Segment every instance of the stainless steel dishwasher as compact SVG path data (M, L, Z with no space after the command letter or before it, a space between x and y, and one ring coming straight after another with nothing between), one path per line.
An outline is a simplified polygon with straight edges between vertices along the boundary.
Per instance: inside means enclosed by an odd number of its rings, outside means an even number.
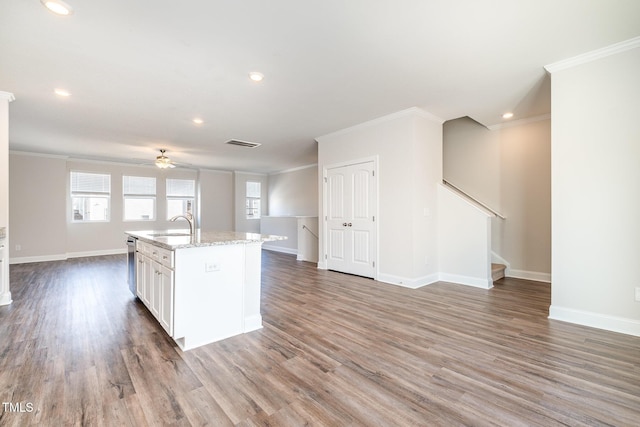
M127 242L127 247L128 277L128 284L130 289L134 296L136 296L136 246L137 238L128 235Z

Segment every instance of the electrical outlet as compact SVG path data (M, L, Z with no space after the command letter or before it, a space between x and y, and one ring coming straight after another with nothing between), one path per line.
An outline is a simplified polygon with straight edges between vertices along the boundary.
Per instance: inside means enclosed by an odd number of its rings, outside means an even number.
M220 264L214 261L207 261L209 262L205 262L205 272L211 272L220 271Z
M636 287L635 290L635 301L640 302L640 287Z

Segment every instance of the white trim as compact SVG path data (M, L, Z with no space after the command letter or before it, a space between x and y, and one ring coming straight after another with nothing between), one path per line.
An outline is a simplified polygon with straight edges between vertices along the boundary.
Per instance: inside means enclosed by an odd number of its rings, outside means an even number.
M551 120L551 113L527 118L525 118L513 121L499 123L497 124L486 126L491 131L504 129L505 128L515 127L546 120Z
M493 281L490 279L482 279L474 277L464 276L452 274L444 273L439 273L439 281L447 282L480 288L485 289L491 289L493 286Z
M127 254L127 248L121 248L119 249L100 250L94 251L70 252L67 253L67 258L79 258L86 257L101 256L108 255Z
M66 254L56 254L54 255L37 256L23 257L12 257L9 261L10 265L16 264L33 263L41 262L58 261L62 261L67 259Z
M72 258L78 258L98 256L108 255L125 254L127 253L127 249L116 249L92 251L72 252L64 254L59 254L39 256L23 257L16 257L10 258L10 264L18 264L42 262L59 261L63 261Z
M25 151L13 150L9 150L9 154L14 155L19 155L35 157L53 158L56 159L63 159L65 160L69 158L67 155L58 155L46 153L29 152Z
M298 251L296 249L283 247L274 246L270 246L265 241L262 246L263 249L275 252L284 253L294 255L298 255Z
M317 269L322 270L328 270L327 264L326 261L318 261L317 265Z
M9 305L13 302L12 299L11 294L12 293L8 291L0 295L0 306Z
M370 120L353 126L349 127L327 134L315 138L315 140L319 142L326 137L332 137L350 133L354 131L364 129L389 121L408 116L417 116L442 124L446 121L424 110L417 107L412 107L407 109L403 110Z
M263 328L262 320L262 316L259 314L255 315L252 315L244 318L243 332L246 333L261 329Z
M283 170L274 172L271 172L268 174L269 176L293 172L310 168L319 166L318 165L318 163L314 163L309 165L301 166Z
M550 73L552 73L567 69L603 58L636 48L640 47L640 36L628 40L613 44L609 46L582 54L566 59L544 66L545 70Z
M15 101L15 97L13 93L2 91L0 91L0 99L5 100L9 102Z
M415 289L438 282L439 280L439 275L437 274L433 274L413 279L405 277L387 274L379 274L378 281L411 289Z
M543 282L547 283L551 283L551 274L549 273L520 270L511 269L508 267L505 272L505 276L508 277Z
M557 320L576 324L636 336L640 336L640 320L607 315L598 313L556 306L551 305L549 309L549 319Z

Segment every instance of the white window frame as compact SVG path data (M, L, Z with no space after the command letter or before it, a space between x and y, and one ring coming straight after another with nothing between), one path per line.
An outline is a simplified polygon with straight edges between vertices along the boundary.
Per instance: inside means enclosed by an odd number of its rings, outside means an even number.
M126 222L149 221L156 221L157 208L156 197L157 194L156 177L129 175L123 175L123 221ZM152 200L153 205L151 214L149 218L127 218L127 200ZM128 178L149 180L147 182L153 181L153 185L144 186L144 184L138 188L132 187L126 183Z
M246 219L250 220L255 219L260 219L261 215L261 199L262 183L259 181L246 181L245 186L245 204L246 212L245 210ZM257 215L254 215L253 212L256 212ZM257 201L257 207L255 206ZM250 188L253 186L255 188Z
M167 219L169 219L174 216L170 214L170 210L169 205L171 201L182 201L184 207L183 211L176 214L175 215L181 215L187 212L195 216L195 211L196 181L193 179L166 178L166 197ZM191 193L176 191L171 189L170 181L180 181L191 182L194 191Z
M111 173L89 172L72 170L69 175L70 191L70 195L69 199L71 216L71 222L78 223L89 223L110 222L111 216ZM78 218L79 212L74 211L74 199L80 198L89 200L94 199L106 199L106 208L105 219L89 219L85 218L90 211L89 209L84 209L82 218ZM76 185L74 185L74 176L79 176L84 175L85 180L89 179L89 175L93 175L98 181L100 176L107 179L107 185L101 184L92 185L87 182L81 183L76 180Z

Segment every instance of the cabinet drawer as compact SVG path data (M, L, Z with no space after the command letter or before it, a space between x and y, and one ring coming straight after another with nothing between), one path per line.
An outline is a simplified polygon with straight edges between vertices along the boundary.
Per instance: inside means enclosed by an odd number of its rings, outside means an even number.
M136 251L148 256L151 256L151 247L152 246L147 243L137 240L136 245Z
M170 268L174 268L174 252L166 249L157 247L153 247L154 251L154 255L152 255L159 263L166 267Z

